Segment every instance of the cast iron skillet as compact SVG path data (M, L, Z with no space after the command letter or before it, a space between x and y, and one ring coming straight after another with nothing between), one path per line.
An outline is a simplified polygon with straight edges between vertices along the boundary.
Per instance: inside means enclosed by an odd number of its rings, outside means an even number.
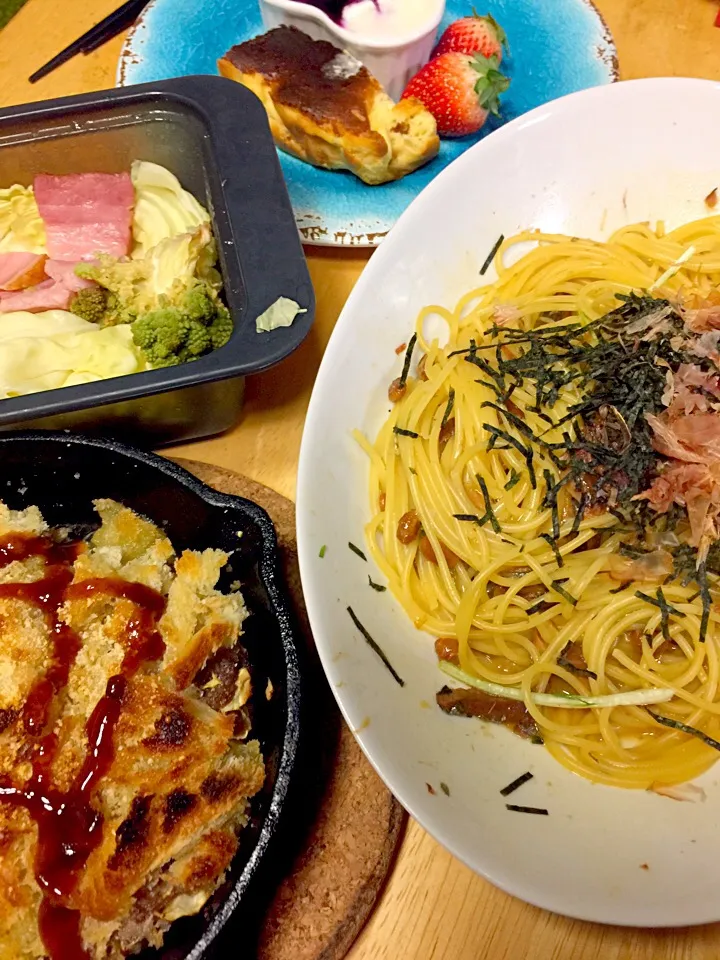
M143 960L204 960L214 955L213 944L230 920L269 849L286 798L297 753L300 725L300 676L296 636L278 560L275 530L267 513L250 501L216 492L179 467L155 455L114 442L63 433L18 433L0 437L0 499L14 510L37 504L49 525L73 526L82 535L98 523L91 501L105 497L116 499L152 520L166 531L176 549L221 548L232 555L219 586L225 590L233 580L239 580L249 613L242 642L248 651L256 694L253 698L253 736L260 740L267 769L266 785L253 802L251 821L241 834L241 844L225 883L198 916L174 922L160 951L148 950L139 955ZM269 702L264 694L268 677L275 691Z

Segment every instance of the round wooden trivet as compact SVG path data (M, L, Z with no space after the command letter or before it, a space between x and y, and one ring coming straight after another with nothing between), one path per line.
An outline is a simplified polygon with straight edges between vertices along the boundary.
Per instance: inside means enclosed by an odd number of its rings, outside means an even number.
M300 796L293 801L305 806L300 834L270 898L258 931L255 952L258 960L342 960L371 912L390 868L405 822L405 813L374 772L339 713L320 668L314 648L301 592L295 536L295 508L292 502L268 488L226 469L180 458L177 462L216 490L248 498L265 508L275 523L288 588L307 641L313 721L311 769L302 771ZM247 939L236 956L249 957Z

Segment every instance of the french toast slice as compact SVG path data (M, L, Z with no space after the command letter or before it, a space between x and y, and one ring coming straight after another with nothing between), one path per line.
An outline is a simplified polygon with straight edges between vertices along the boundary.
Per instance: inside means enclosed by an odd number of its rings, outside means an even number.
M370 186L402 178L431 160L440 149L435 120L420 101L410 98L396 104L364 66L348 53L325 41L315 41L295 28L282 26L230 49L218 62L219 73L253 90L265 107L275 142L282 150L314 165L333 170L349 170Z

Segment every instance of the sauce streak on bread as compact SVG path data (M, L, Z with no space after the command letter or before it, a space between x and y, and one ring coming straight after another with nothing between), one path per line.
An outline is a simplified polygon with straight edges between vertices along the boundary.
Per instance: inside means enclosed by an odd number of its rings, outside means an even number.
M39 917L40 933L51 960L84 960L87 956L80 934L80 913L72 909L72 894L83 866L102 838L103 815L92 804L92 793L111 765L115 751L113 735L120 716L128 681L145 661L162 657L165 647L156 624L165 609L165 597L145 585L114 578L99 578L73 583L73 563L80 545L55 544L50 538L14 536L0 541L0 567L39 555L47 560L46 576L30 583L0 583L0 597L22 600L41 608L49 623L54 650L52 660L44 676L31 690L22 713L26 732L36 736L31 777L22 788L0 781L0 800L26 809L37 825L38 839L34 868L36 880L44 895ZM43 734L52 698L66 683L81 642L61 620L58 612L66 600L102 596L128 599L137 609L128 622L126 651L119 674L109 679L105 690L86 723L88 749L81 768L67 791L56 790L51 781L51 767L59 746L55 733Z

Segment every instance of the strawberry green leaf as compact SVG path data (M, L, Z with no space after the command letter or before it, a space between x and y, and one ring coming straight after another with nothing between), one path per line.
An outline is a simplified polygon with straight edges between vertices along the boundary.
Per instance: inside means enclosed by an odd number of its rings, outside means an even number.
M477 53L470 62L472 67L479 75L474 88L477 95L480 106L486 109L495 116L499 116L499 96L507 90L510 84L510 80L498 70L498 60L497 56L485 57Z
M484 18L493 29L495 31L498 41L505 50L509 53L509 45L506 33L499 23L494 18L489 12Z
M472 13L475 18L485 21L492 29L495 33L498 41L505 50L509 53L509 45L506 33L504 30L494 17L489 13L483 16L479 14L473 5Z

